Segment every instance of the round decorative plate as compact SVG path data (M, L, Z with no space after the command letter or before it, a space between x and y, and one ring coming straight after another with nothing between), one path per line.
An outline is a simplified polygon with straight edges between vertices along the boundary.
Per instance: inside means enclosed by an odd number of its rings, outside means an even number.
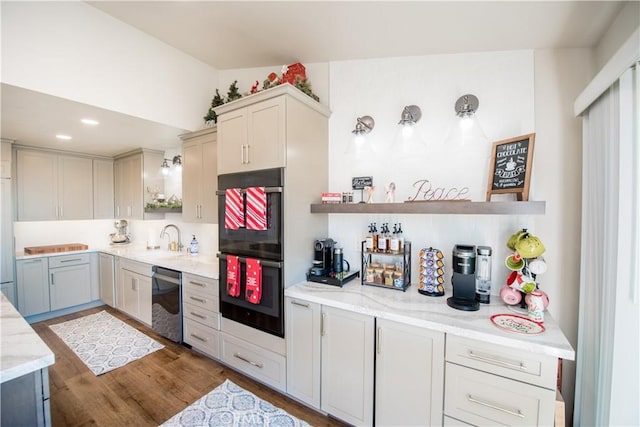
M524 334L539 334L544 332L545 328L543 324L533 321L526 317L512 314L497 314L492 316L491 317L491 321L498 327L506 331Z

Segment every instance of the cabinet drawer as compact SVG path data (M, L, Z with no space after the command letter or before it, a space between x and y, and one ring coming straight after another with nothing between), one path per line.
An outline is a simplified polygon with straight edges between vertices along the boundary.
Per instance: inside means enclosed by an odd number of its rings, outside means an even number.
M219 297L185 288L183 288L183 303L187 303L201 308L207 310L214 312L219 312Z
M69 266L73 265L86 264L90 262L90 253L83 253L81 254L77 254L61 256L49 257L49 268L55 268Z
M186 273L183 273L182 280L182 285L185 290L192 290L196 292L217 297L219 296L218 280L207 278Z
M248 375L278 390L286 392L286 360L284 356L269 351L221 332L220 337L221 341L220 348L222 361Z
M557 359L549 356L533 354L529 352L465 338L447 335L446 350L446 361L462 365L547 388L555 391L556 383Z
M445 414L467 423L475 425L552 426L554 422L554 411L555 391L534 386L450 363L446 363L445 402Z
M185 302L183 304L183 317L190 319L203 325L209 327L219 330L220 328L220 314L216 312L209 310L204 309L200 307L200 306Z
M183 338L184 342L208 355L219 359L219 331L205 326L188 318L185 318L183 324Z
M126 270L134 272L147 277L152 277L152 265L129 260L125 258L122 258L120 264L120 268Z
M470 426L473 427L473 425L461 421L447 416L444 416L444 421L443 426L446 427L466 427Z

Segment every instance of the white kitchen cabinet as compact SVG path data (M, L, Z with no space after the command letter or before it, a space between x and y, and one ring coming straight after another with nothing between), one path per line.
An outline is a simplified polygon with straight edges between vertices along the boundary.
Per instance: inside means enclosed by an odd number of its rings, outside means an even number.
M50 311L48 271L48 260L46 257L26 259L16 261L18 300L18 310L21 315L25 317Z
M120 263L119 279L116 293L118 303L116 307L124 312L149 326L152 324L152 290L151 265L128 260L121 260Z
M87 303L91 301L91 277L90 254L76 254L72 255L49 257L50 310L52 311Z
M48 368L43 368L2 383L0 386L0 395L2 395L2 399L0 399L0 425L5 426L22 426L45 427L51 426L50 400L50 392Z
M287 352L287 393L292 396L316 409L320 409L320 393L321 387L320 383L321 361L321 305L306 301L293 298L285 298L285 312Z
M114 218L114 164L113 160L107 159L93 159L93 207L94 219L110 219Z
M198 350L216 359L220 359L219 340L220 318L218 281L184 272L182 279L182 296L183 306L182 310L183 320L183 341Z
M217 129L213 127L180 136L183 142L182 203L182 217L185 222L218 223L217 200L215 190L217 186Z
M353 425L373 425L374 379L374 317L330 307L322 306L321 352L322 356L321 383L321 410ZM405 390L397 390L399 394Z
M100 299L106 304L112 307L115 307L115 274L114 270L115 266L114 256L110 254L100 253L99 256L99 267Z
M157 191L161 193L164 191L164 178L161 173L160 168L164 158L163 152L143 149L130 152L116 158L114 163L115 217L123 219L153 219L162 218L163 214L153 213L145 213L145 205L153 201L153 192Z
M376 322L376 341L375 416L376 424L383 426L399 425L406 426L437 426L443 423L444 354L445 348L444 333L378 318Z
M46 220L77 220L93 218L93 164L90 158L72 156L43 151L20 149L17 152L17 190L18 220L23 221Z

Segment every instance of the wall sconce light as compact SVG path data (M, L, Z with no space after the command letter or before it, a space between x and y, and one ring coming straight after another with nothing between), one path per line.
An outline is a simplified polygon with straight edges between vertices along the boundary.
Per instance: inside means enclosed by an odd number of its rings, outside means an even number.
M408 105L410 106L405 106L401 114L401 120L397 123L403 126L402 133L403 137L410 137L413 132L413 127L421 118L421 111L419 107L415 105Z
M177 172L182 172L182 164L181 155L178 155L174 156L172 161L175 168Z
M483 131L476 114L479 106L479 101L477 97L471 94L467 94L458 98L454 106L457 118L451 123L449 131L445 141L446 145L451 145L468 149L480 149L481 146L484 151L484 144L488 141Z
M358 118L354 130L351 132L355 135L354 138L354 144L356 145L356 149L358 149L364 144L365 140L365 135L371 132L371 131L375 126L375 120L370 116L366 115Z
M472 125L471 120L477 110L479 106L479 101L477 97L471 94L467 94L460 97L456 102L454 107L456 112L457 116L461 118L461 126L466 128Z
M165 159L167 158L163 159L163 163L161 165L161 171L164 176L167 176L169 173L170 167L168 163L167 163L169 159Z

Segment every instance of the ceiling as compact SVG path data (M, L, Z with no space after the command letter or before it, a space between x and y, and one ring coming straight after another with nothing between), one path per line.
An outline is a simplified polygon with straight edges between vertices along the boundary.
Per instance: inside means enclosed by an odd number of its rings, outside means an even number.
M624 4L616 1L513 1L509 2L459 1L374 2L310 1L259 2L239 1L89 1L90 5L220 70L280 65L296 62L311 63L357 59L500 50L569 48L590 48L597 44ZM22 144L111 156L138 147L176 147L178 136L183 130L3 84L1 89L2 137L15 140ZM62 130L73 134L73 140L57 142L51 138ZM89 127L80 123L79 118L87 115L101 122L99 126Z

